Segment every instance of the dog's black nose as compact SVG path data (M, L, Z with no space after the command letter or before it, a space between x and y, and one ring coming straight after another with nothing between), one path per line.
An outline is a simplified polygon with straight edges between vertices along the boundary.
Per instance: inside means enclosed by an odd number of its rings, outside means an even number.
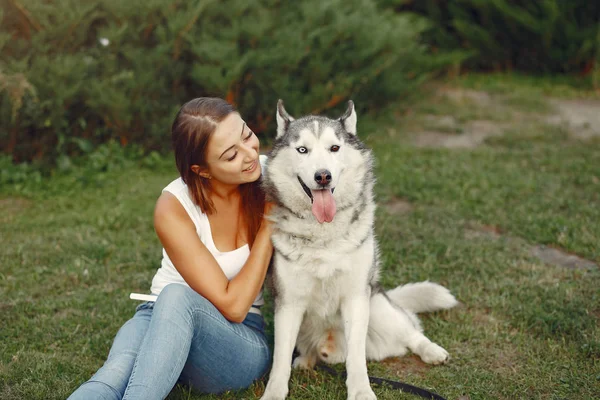
M316 172L314 176L315 181L320 185L324 186L329 184L331 182L332 178L330 171L329 171L325 169L321 169Z

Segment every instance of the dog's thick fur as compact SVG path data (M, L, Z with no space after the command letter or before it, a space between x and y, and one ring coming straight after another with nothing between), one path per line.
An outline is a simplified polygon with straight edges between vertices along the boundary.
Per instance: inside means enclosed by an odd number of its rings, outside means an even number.
M402 356L410 349L428 363L439 364L448 360L448 352L424 336L416 313L453 307L457 302L447 289L437 284L426 282L405 285L386 292L378 285L379 271L378 249L374 233L375 203L373 193L374 182L372 153L356 136L356 114L352 101L343 116L336 120L320 116L308 116L295 120L285 110L280 99L277 109L277 137L267 163L263 184L269 200L275 203L270 216L275 226L272 238L275 250L270 278L275 297L275 344L273 365L263 400L283 399L287 396L293 350L295 345L300 353L293 366L312 368L318 360L332 364L346 361L348 399L376 399L367 376L366 359L380 360L390 356Z

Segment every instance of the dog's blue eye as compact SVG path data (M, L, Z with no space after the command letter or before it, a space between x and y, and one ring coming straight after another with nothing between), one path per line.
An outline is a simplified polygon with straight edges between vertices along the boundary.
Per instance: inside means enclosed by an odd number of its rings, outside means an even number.
M298 152L302 154L307 153L307 151L308 151L306 147L301 146L296 149Z
M334 145L332 146L331 146L330 150L331 152L335 152L339 151L340 147L341 146Z

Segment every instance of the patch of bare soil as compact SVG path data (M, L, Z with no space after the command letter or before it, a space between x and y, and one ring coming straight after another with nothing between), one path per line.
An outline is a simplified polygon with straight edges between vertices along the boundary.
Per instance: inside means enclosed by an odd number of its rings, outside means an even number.
M463 149L472 149L481 145L490 137L502 135L506 127L511 127L510 123L502 123L486 120L470 121L464 127L451 115L438 116L432 115L425 117L428 128L420 132L414 132L413 143L416 147L434 148ZM600 100L586 99L554 99L549 101L556 111L550 115L537 115L515 111L512 122L513 126L516 120L522 123L531 119L544 122L551 125L564 127L572 138L583 140L600 137ZM496 106L495 101L489 93L481 91L451 88L440 88L438 92L438 96L447 98L458 104L488 108Z
M429 115L424 117L429 129L419 132L415 132L412 143L418 147L423 147L457 149L470 149L475 148L483 144L487 138L503 134L503 127L496 122L485 120L476 120L470 121L463 125L452 115ZM493 100L490 94L486 92L466 89L461 89L444 87L438 90L437 95L448 99L455 103L463 105L467 107L475 106L480 107L493 107Z
M579 99L573 100L555 99L550 102L557 109L557 114L547 117L546 122L552 125L561 125L567 128L571 136L580 139L589 139L595 137L600 137L600 101L596 100Z
M385 366L390 372L399 377L404 377L414 375L419 376L423 376L430 367L416 355L411 354L403 357L392 357L381 361L381 364Z
M461 129L459 123L454 116L448 115L426 115L425 120L428 124L433 126L436 131L449 132L455 132Z
M381 205L389 214L400 215L404 215L409 213L412 211L413 207L410 202L400 198L396 197L392 197L391 200Z
M438 93L442 96L446 97L458 103L462 103L466 102L480 104L478 105L484 106L489 105L492 101L490 94L486 92L466 89L446 88L442 88Z
M418 147L427 147L457 149L468 149L475 148L483 144L488 137L498 136L503 133L503 128L493 121L483 120L474 120L467 123L463 129L463 133L457 134L438 132L440 131L430 131L420 132L415 135L413 143Z
M570 254L558 249L541 245L530 247L530 254L540 259L545 263L559 267L570 269L589 269L598 268L598 265L591 261L580 257L576 255Z
M559 249L542 245L525 245L528 250L529 254L539 259L547 264L562 268L573 269L589 269L598 268L598 265L592 261L586 259ZM464 233L465 238L470 240L481 239L498 240L504 237L511 243L524 243L523 239L504 235L498 227L472 223L466 225Z
M464 235L468 239L475 239L484 238L494 240L500 239L502 235L501 231L498 227L490 225L470 224L466 228Z
M499 326L499 321L495 317L491 315L489 309L468 309L469 313L473 316L473 322L478 325L483 326L490 326L496 328Z
M519 363L518 359L519 355L518 351L514 348L505 346L504 348L496 352L494 356L493 360L490 364L490 369L497 371L501 371L517 373Z

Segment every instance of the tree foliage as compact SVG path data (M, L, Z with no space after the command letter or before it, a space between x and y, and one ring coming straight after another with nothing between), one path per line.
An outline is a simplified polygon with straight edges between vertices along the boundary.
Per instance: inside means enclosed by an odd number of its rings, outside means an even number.
M123 145L136 142L148 149L169 150L169 130L172 117L183 102L199 96L220 96L235 104L251 127L263 134L274 127L272 121L277 100L282 97L295 113L326 112L352 97L362 109L376 107L411 90L446 60L430 56L418 36L427 27L423 18L381 10L373 0L347 0L287 2L279 0L246 1L242 0L215 1L115 0L1 0L3 4L0 32L0 136L3 150L16 161L55 160L60 156L86 153L100 144L115 140Z
M401 14L410 11L427 17L431 22L431 27L424 36L426 42L440 49L461 49L470 53L465 65L471 68L497 70L515 69L533 73L588 73L594 68L600 54L600 1L587 0L406 0L379 0L380 6L385 9L393 9Z

